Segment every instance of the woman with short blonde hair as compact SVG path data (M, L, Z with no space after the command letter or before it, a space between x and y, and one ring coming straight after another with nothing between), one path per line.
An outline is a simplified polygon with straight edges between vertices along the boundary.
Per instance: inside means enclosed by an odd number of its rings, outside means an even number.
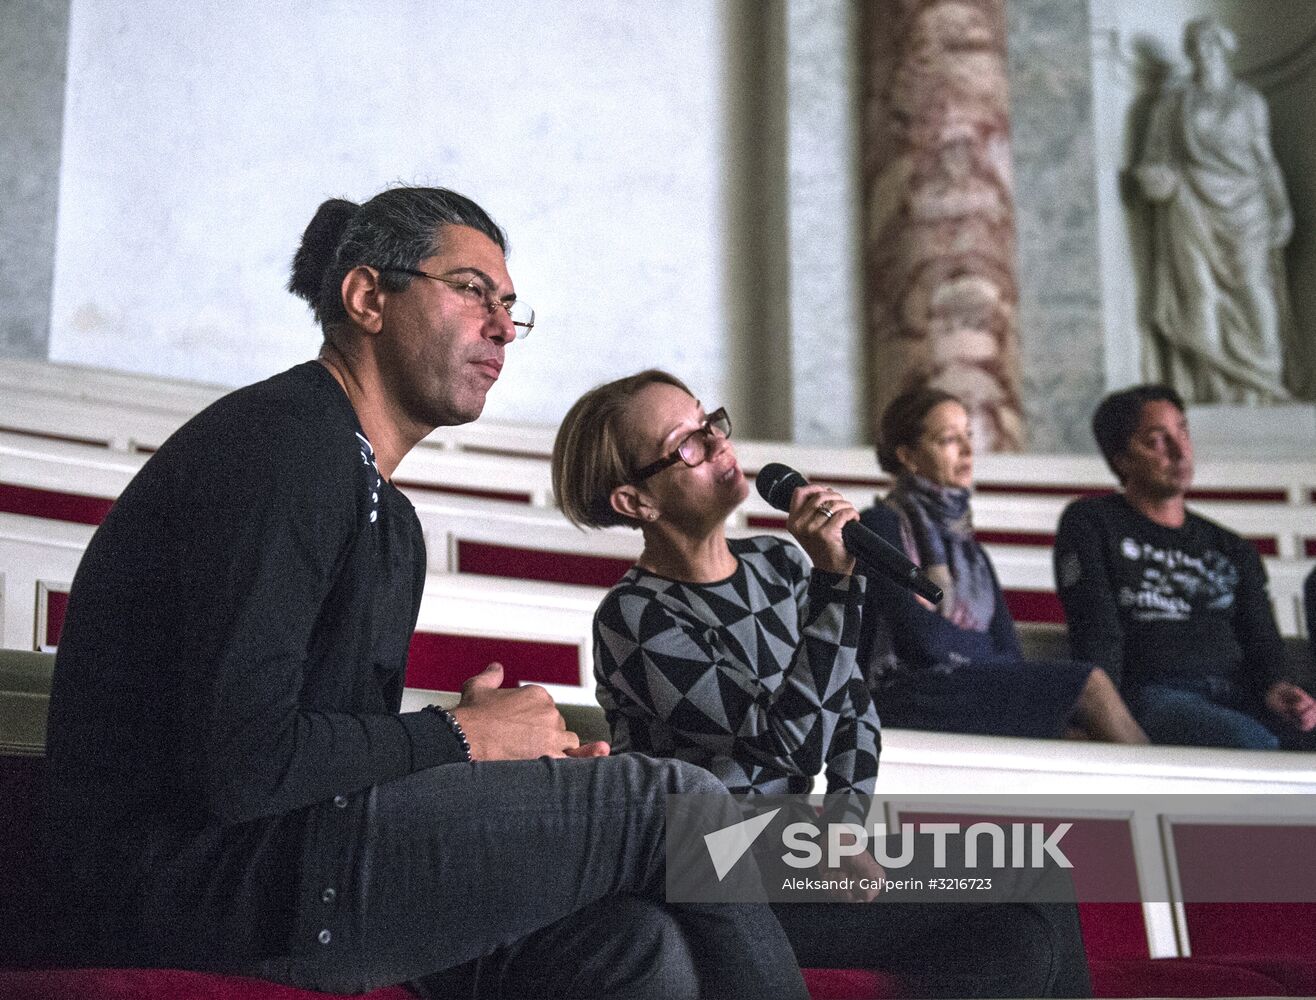
M596 671L601 700L621 748L680 758L705 766L736 791L808 792L814 774L826 764L830 791L871 792L877 766L878 725L854 659L864 578L852 575L853 560L841 544L841 526L858 515L850 504L829 488L810 486L797 492L789 528L813 560L814 570L798 549L778 537L726 538L726 519L746 498L748 486L729 441L731 420L722 408L707 414L683 381L665 372L652 369L596 387L572 406L559 429L551 462L556 501L571 522L583 527L630 525L645 536L640 560L606 597L595 618ZM650 670L675 667L689 675L707 674L711 681L682 699L693 713L670 712L643 695ZM830 710L822 704L838 684L845 694Z
M800 545L772 536L727 538L726 520L745 499L749 488L730 441L731 419L723 408L708 413L683 382L665 372L650 370L594 388L571 408L558 432L552 459L554 492L565 515L580 526L631 525L644 534L640 559L606 595L594 619L594 649L598 696L612 729L614 750L681 759L705 767L736 793L808 793L821 770L829 793L873 792L880 744L878 721L856 657L865 582L842 544L842 528L859 515L837 492L817 484L800 487L792 496L786 528ZM772 906L801 965L876 967L902 975L911 989L925 995L1071 996L1088 994L1086 966L1074 908L908 903L896 906L803 902Z
M650 369L597 387L580 398L565 416L555 440L551 462L553 492L564 515L576 526L598 528L622 524L638 528L639 522L621 515L611 507L610 496L613 488L625 482L629 476L628 455L633 449L624 439L624 412L634 395L647 386L659 384L672 386L693 397L684 383L668 373L657 369Z

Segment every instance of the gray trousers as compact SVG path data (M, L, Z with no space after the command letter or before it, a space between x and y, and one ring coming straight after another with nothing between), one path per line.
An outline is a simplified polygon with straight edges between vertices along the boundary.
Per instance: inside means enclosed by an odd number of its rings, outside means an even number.
M328 992L353 993L407 981L421 995L438 997L561 998L803 998L807 995L789 943L769 907L755 904L666 904L665 796L670 793L724 793L724 786L703 769L681 762L628 754L602 759L453 764L429 769L370 789L355 854L347 866L353 875L333 904L350 909L336 921L351 930L324 949L314 943L322 917L313 912L300 915L291 956L269 961L254 971L265 978Z
M612 758L447 765L370 789L347 888L335 904L346 907L351 947L318 948L315 940L323 915L301 914L293 956L271 961L252 971L269 979L328 992L351 993L404 982L421 996L447 1000L726 998L805 998L799 966L876 968L901 975L911 994L930 996L1084 996L1090 987L1073 905L971 904L666 904L665 796L670 793L725 793L724 786L704 770L682 762L625 753Z

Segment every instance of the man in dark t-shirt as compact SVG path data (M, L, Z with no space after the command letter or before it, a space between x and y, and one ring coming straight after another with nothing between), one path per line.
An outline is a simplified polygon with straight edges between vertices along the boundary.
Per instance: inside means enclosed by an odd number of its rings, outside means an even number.
M542 687L503 689L497 664L468 681L456 706L400 713L408 646L423 591L426 555L415 510L390 479L403 456L436 427L474 421L503 366L508 346L535 323L505 269L506 237L477 204L442 188L394 188L364 203L326 201L306 230L288 287L311 304L325 336L318 358L219 400L171 436L128 486L89 545L73 584L52 685L44 839L53 960L68 965L175 967L252 975L338 994L410 981L426 996L480 995L623 998L805 996L803 981L782 930L766 906L668 904L664 898L666 794L721 791L718 780L690 763L609 754L606 744L580 744Z
M1073 655L1102 666L1120 685L1134 716L1155 743L1273 749L1284 740L1298 746L1316 726L1316 699L1284 676L1284 650L1269 600L1264 567L1254 547L1235 533L1186 509L1185 498L1193 476L1193 451L1182 400L1171 388L1140 385L1108 396L1094 414L1093 427L1100 449L1124 488L1122 493L1078 500L1069 505L1061 517L1054 552L1057 590L1064 605Z

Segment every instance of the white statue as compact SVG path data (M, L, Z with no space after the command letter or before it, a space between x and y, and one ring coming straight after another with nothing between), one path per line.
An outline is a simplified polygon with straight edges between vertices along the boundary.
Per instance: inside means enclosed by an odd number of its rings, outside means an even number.
M1293 218L1281 175L1270 148L1267 106L1258 91L1233 77L1226 56L1236 48L1235 36L1213 19L1197 19L1186 26L1185 47L1194 69L1191 80L1169 84L1152 108L1143 155L1135 173L1144 195L1154 206L1150 298L1153 341L1143 359L1147 377L1171 384L1191 401L1248 403L1290 400L1283 382L1282 349L1291 320L1281 251L1292 235Z

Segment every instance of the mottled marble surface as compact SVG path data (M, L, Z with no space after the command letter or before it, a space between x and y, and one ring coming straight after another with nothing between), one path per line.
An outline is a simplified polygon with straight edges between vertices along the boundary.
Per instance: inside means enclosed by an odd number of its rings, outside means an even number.
M864 123L864 256L872 415L876 419L890 400L910 388L928 383L955 393L966 403L980 447L996 451L1020 450L1026 437L1020 395L1012 180L1003 0L876 0L863 8Z
M44 359L47 351L65 84L69 0L21 0L4 4L0 19L0 138L0 190L5 192L0 218L0 356Z
M1090 415L1106 389L1094 174L1091 65L1087 0L1011 0L1006 4L1013 162L1016 179L1016 222L1018 237L1019 316L1024 398L1030 450L1040 452L1090 452L1095 450L1089 428Z

